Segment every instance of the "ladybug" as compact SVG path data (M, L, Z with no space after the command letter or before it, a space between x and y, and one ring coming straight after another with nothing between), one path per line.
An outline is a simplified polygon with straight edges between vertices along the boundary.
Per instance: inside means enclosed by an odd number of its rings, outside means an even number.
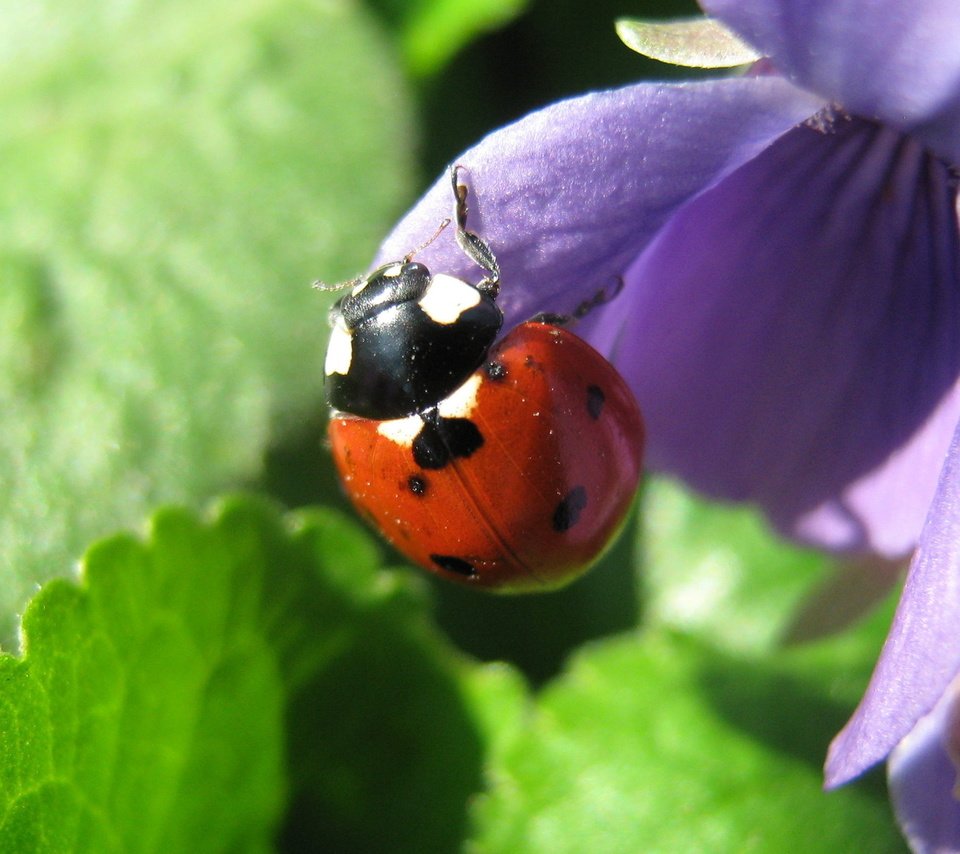
M485 270L487 275L476 285L446 274L431 275L427 267L408 258L381 266L367 277L347 283L352 292L335 304L330 318L332 327L325 362L326 394L332 409L371 419L393 419L428 410L455 390L482 364L502 325L504 316L495 301L499 291L500 267L486 243L466 229L466 187L458 182L456 168L451 171L456 199L457 239L465 254ZM450 223L446 219L429 243Z
M639 408L624 380L596 350L548 315L521 324L495 344L503 319L496 302L501 272L486 242L466 229L466 192L454 168L451 172L456 200L457 240L463 251L487 273L478 285L429 271L410 257L377 269L368 278L349 283L353 290L332 310L333 333L327 356L327 387L332 409L328 436L338 474L353 505L407 558L438 575L473 586L511 592L542 590L562 586L589 568L612 541L625 520L640 478L644 430Z

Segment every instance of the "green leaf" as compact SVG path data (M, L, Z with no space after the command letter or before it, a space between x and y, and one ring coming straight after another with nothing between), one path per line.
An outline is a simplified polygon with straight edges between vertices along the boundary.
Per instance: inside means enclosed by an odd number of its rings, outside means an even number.
M479 786L479 742L449 655L423 619L423 599L397 574L378 571L376 551L366 536L339 514L317 511L285 524L271 507L238 498L227 502L211 525L177 508L162 510L153 519L148 542L120 535L90 549L79 582L52 580L32 601L24 617L25 657L0 656L0 851L46 852L267 851L281 821L287 792L295 804L284 834L307 850L446 850L463 835L466 797Z
M334 281L364 269L378 239L412 189L411 110L388 44L350 2L261 0L54 2L7 5L0 40L0 398L5 417L0 437L0 609L7 634L32 585L65 567L93 537L138 520L158 501L192 499L255 477L267 444L321 406L322 352L326 335L326 301L309 287L318 275Z
M415 0L408 2L393 0L373 0L372 5L379 8L399 31L399 41L409 70L415 77L426 77L436 73L466 44L479 35L496 29L518 16L527 5L527 0Z
M699 68L727 68L752 63L763 55L717 21L709 18L692 18L669 21L648 21L637 19L620 19L616 21L616 33L628 47L644 56L675 65Z
M642 512L648 618L652 625L665 625L711 638L711 642L738 650L762 650L774 646L790 628L795 611L808 593L825 579L834 566L834 559L818 552L793 546L771 532L760 514L752 508L729 506L701 500L670 481L653 479L646 488ZM890 587L888 578L877 579L883 593Z
M475 802L473 850L485 852L594 852L770 852L903 851L882 788L873 783L824 794L821 765L828 740L845 720L862 686L863 673L830 667L828 654L792 653L772 662L721 655L690 639L646 634L601 643L577 656L568 672L544 692L534 707L501 686L490 705L502 706L506 695L511 702L488 766L489 791ZM868 643L839 657L847 668L852 655L862 662Z

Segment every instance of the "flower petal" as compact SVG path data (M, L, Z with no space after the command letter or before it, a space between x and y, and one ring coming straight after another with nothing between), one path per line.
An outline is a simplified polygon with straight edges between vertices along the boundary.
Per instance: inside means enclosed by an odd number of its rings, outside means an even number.
M918 549L912 563L894 621L866 693L850 721L831 745L826 768L826 781L829 786L841 785L883 758L910 732L922 716L930 712L960 669L960 485L960 427L953 438Z
M930 854L960 851L960 802L954 792L957 781L957 769L951 761L944 743L949 736L946 730L955 720L957 701L956 690L949 691L932 713L921 720L916 727L895 749L888 764L889 789L897 818L912 850L918 854Z
M634 390L648 425L648 461L652 467L675 474L714 497L759 502L780 526L819 544L851 550L868 548L893 558L905 554L916 542L956 420L960 402L949 394L960 371L960 251L953 185L945 167L911 139L865 121L843 121L831 133L798 127L677 214L628 274L625 293L599 321L590 338L612 357Z
M877 119L914 134L938 154L954 164L960 163L960 7L955 0L843 0L700 0L703 7L772 59L779 70L799 85L841 105L855 115Z
M678 205L748 160L781 134L819 109L820 103L781 79L765 78L671 85L639 85L588 95L552 105L486 137L456 161L465 167L465 180L471 187L469 227L490 241L503 271L501 298L509 326L540 311L567 312L619 277ZM453 196L446 175L439 180L395 229L380 250L378 263L403 257L431 235L442 218L451 214ZM416 256L431 268L461 275L472 269L446 234Z
M697 17L697 18L656 21L622 18L615 22L616 32L625 45L644 56L666 63L697 68L730 68L755 62L762 58L762 54L736 36L727 28L713 18Z

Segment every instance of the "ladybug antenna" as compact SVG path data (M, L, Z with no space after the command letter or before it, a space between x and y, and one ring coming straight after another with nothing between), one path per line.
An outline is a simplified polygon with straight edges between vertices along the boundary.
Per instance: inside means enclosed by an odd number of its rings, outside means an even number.
M318 280L312 283L312 288L322 292L334 292L343 290L357 286L365 281L366 277L362 276L358 276L352 279L331 285Z
M312 283L313 288L322 292L333 292L353 288L367 281L367 276L360 275L352 279L342 282L336 284L330 285L318 280ZM444 218L432 236L409 253L402 259L402 263L409 263L415 255L424 249L437 239L442 232L451 222L451 218Z
M426 248L436 240L439 236L451 222L451 218L444 218L440 223L433 235L424 242L404 256L403 261L405 263L411 262L414 256Z
M475 233L467 229L468 208L467 203L468 187L459 181L459 172L465 168L458 164L450 166L450 174L455 200L456 240L462 251L476 264L485 270L487 274L476 287L480 292L495 298L499 292L500 268L497 260L489 245Z

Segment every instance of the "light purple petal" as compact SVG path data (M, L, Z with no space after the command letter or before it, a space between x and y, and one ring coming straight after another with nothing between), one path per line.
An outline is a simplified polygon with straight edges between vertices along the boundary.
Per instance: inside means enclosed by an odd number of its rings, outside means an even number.
M754 156L778 136L816 111L821 104L780 79L764 78L672 85L638 85L559 102L492 134L458 158L471 189L469 226L491 242L503 270L501 302L510 325L541 311L566 312L614 282L680 204ZM379 261L400 259L432 234L442 218L452 215L452 191L444 175L391 234L379 252ZM416 257L433 270L477 276L458 250L449 231Z
M789 79L829 100L837 101L852 114L877 119L914 134L938 154L954 164L960 163L960 3L953 0L734 0L701 0L701 5L766 54Z
M957 782L957 769L950 760L945 744L950 737L948 727L956 727L956 690L950 690L933 712L921 720L916 727L895 749L888 764L890 794L898 821L914 854L944 854L960 852L960 804L955 793Z
M843 784L886 756L936 704L960 669L960 428L953 438L923 533L892 626L867 691L851 720L831 745L826 767L827 786Z
M832 550L845 550L866 546L873 552L891 558L907 556L916 544L938 479L940 470L953 429L960 419L960 386L955 384L911 439L892 451L889 457L874 469L847 485L835 499L827 501L810 511L776 519L779 526L795 539Z
M648 425L648 464L681 477L710 496L759 502L781 527L836 548L874 550L896 558L915 544L956 419L958 400L951 393L960 371L960 253L954 191L946 168L909 139L867 122L841 121L831 133L798 127L677 214L628 274L625 292L591 331L591 339L609 353L634 390Z

